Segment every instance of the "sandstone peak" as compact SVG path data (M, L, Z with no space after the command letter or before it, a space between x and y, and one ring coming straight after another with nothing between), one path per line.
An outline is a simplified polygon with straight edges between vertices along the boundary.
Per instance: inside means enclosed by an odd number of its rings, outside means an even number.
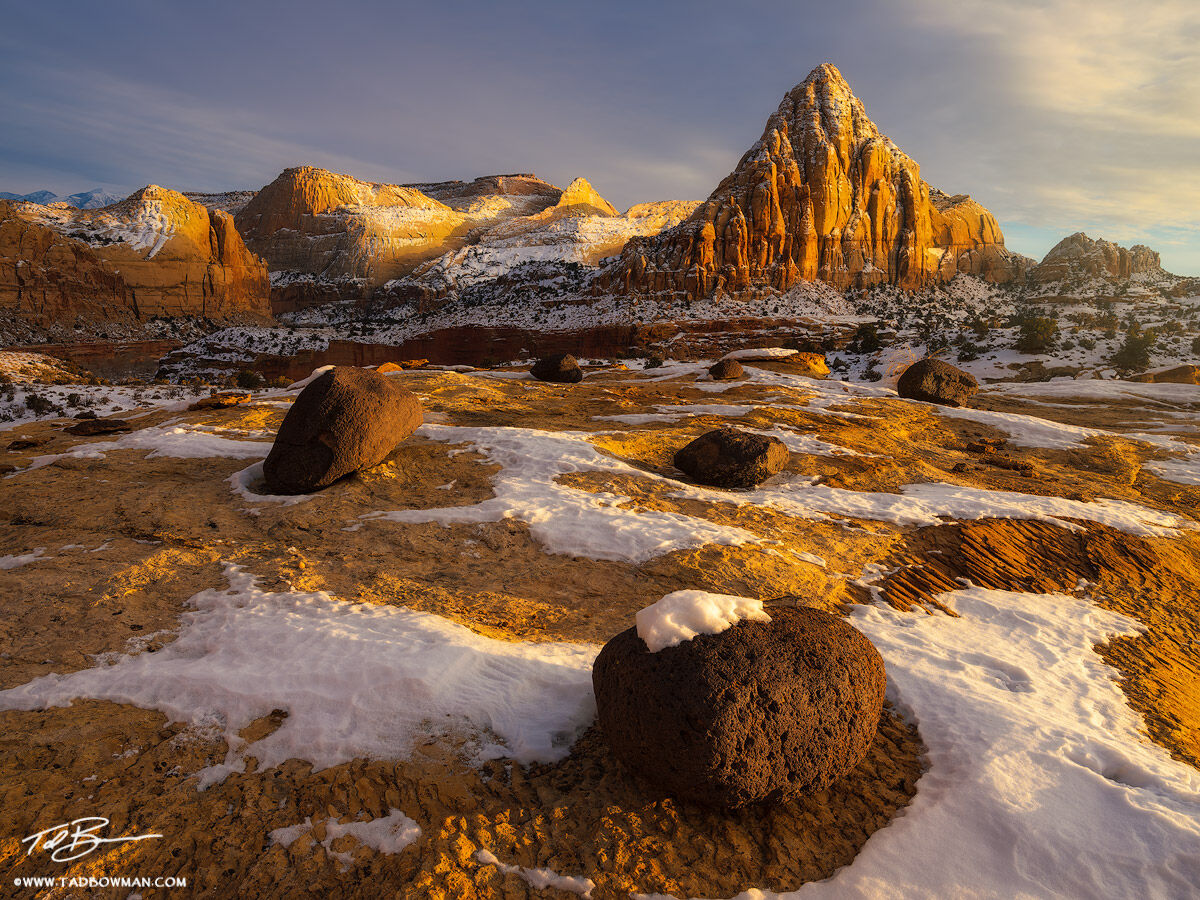
M1022 273L1024 261L1005 250L998 224L988 211L965 195L951 197L932 190L921 178L919 166L878 129L837 68L827 63L814 68L805 80L788 91L766 124L762 136L686 222L655 237L629 242L618 261L596 281L596 290L685 298L783 291L799 281L819 279L840 287L866 287L885 282L912 289L965 272L998 281L1008 281Z
M1137 274L1162 272L1159 253L1144 245L1135 245L1127 249L1104 239L1093 239L1081 231L1062 239L1030 273L1031 280L1044 283L1075 276L1125 280Z
M569 210L572 215L584 215L617 216L618 212L608 201L599 194L585 178L577 176L562 193L556 205L556 210L565 211Z
M272 234L282 229L301 230L306 217L321 216L340 209L355 207L396 207L449 213L449 208L418 190L396 185L362 181L351 176L311 166L287 168L272 182L259 191L237 215L238 230L250 240Z

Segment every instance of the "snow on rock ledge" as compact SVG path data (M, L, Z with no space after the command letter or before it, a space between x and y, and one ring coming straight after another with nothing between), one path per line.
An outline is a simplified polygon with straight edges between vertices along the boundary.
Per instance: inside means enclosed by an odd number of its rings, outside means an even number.
M738 350L727 353L720 359L727 360L769 360L785 358L796 355L799 351L785 348L772 347L770 348L750 348Z
M744 597L710 593L698 590L681 590L667 595L652 605L641 610L635 616L637 632L652 653L690 640L700 634L719 634L742 619L765 622L771 621L760 600Z

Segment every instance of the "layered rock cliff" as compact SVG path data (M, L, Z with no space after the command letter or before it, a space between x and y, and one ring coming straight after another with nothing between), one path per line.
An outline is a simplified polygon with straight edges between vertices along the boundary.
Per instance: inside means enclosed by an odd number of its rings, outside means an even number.
M473 293L518 294L527 299L563 289L582 289L586 280L582 272L619 253L632 237L656 234L685 220L695 209L698 203L673 201L636 205L622 215L582 177L576 179L560 193L555 203L530 214L501 219L472 229L467 243L416 269L410 276L386 286L388 298L418 301L423 309Z
M267 269L263 261L248 251L228 214L209 210L174 191L151 185L118 203L94 211L0 201L0 306L37 325L70 324L78 320L97 323L116 321L134 323L161 316L193 316L219 320L266 320L269 314Z
M1006 251L997 221L980 205L966 196L950 197L932 189L921 179L919 166L878 130L836 67L825 63L786 95L756 144L686 222L657 236L629 242L619 260L597 278L596 291L684 298L783 291L800 281L820 279L837 287L868 287L885 282L913 289L966 272L1000 283L1023 275L1024 259Z
M1058 281L1074 277L1086 277L1110 280L1127 280L1138 274L1164 274L1158 253L1145 245L1135 245L1127 249L1106 240L1089 238L1085 233L1079 232L1065 238L1047 253L1043 260L1029 272L1030 280L1039 283Z
M286 169L275 181L261 190L237 213L236 222L249 247L264 256L272 273L272 296L277 313L336 300L370 298L380 286L410 274L421 265L477 240L478 230L512 218L534 215L556 205L564 192L530 174L484 176L471 182L458 181L404 185L374 183L312 167Z

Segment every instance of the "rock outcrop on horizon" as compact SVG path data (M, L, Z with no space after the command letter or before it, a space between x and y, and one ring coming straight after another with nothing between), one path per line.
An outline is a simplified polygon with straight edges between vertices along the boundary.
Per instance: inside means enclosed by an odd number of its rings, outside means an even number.
M116 322L135 324L154 317L190 316L229 321L265 321L269 315L267 270L263 261L247 250L230 216L195 203L179 193L152 184L116 204L93 210L0 201L0 307L37 326Z
M904 288L919 288L964 273L1003 283L1022 276L1026 260L1006 250L998 224L988 211L965 195L948 196L923 182L919 166L878 130L835 66L824 63L788 93L768 122L761 138L687 221L657 236L630 241L618 261L597 278L595 291L679 299L784 291L800 281L820 280L840 288L892 284Z
M1054 282L1074 277L1086 277L1110 280L1127 280L1138 274L1166 274L1162 268L1159 253L1144 245L1136 245L1126 248L1102 239L1093 239L1081 231L1065 238L1049 251L1040 263L1033 267L1029 273L1029 280L1038 283Z
M540 294L548 285L576 281L581 289L586 279L579 269L598 265L607 258L618 255L631 238L656 234L685 220L699 206L696 202L670 201L636 204L622 215L585 178L576 178L557 198L555 202L538 211L493 221L472 230L466 243L417 268L411 275L388 286L388 295L398 300L415 300L425 309L468 296L477 290L494 295L515 292L527 297Z
M248 246L266 259L272 278L277 312L336 300L368 298L378 287L412 272L419 265L465 244L471 229L509 217L537 212L557 202L562 192L532 175L487 176L470 183L448 182L405 186L370 182L305 165L287 170L256 194L236 213L236 223Z
M565 191L530 174L490 175L473 180L397 185L373 183L311 167L290 168L246 202L235 219L249 247L264 256L271 270L273 307L280 313L341 299L367 299L382 293L385 298L433 303L455 297L459 287L503 277L524 262L591 266L619 252L631 236L651 234L681 222L696 206L688 203L641 204L622 215L583 178L576 178Z

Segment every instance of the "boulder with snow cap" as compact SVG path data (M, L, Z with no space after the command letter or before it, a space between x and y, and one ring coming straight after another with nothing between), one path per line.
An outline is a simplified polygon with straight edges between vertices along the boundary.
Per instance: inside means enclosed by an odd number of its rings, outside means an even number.
M869 640L843 619L799 604L798 598L788 597L764 604L749 599L687 591L669 595L638 615L638 624L608 641L592 669L599 724L606 743L621 762L659 791L685 801L726 808L827 788L859 764L874 738L882 710L886 681L883 660Z
M787 446L776 438L726 427L705 433L682 448L674 456L674 466L697 482L722 488L751 489L781 470L789 458Z
M561 354L538 359L530 369L531 375L536 379L541 381L561 383L578 383L583 380L584 374L575 357L569 354Z
M378 464L422 423L422 411L418 399L387 378L370 370L339 366L323 373L307 384L286 415L263 467L267 487L274 494L304 493L325 487L353 472Z
M978 383L974 376L943 360L927 357L912 364L900 376L896 387L900 397L955 407L963 406L978 390Z

